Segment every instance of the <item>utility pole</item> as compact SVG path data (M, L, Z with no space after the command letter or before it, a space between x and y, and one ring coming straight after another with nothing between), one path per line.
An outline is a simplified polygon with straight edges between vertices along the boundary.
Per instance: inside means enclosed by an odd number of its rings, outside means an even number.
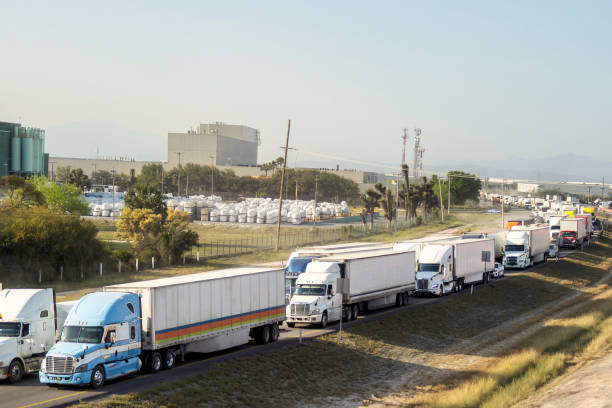
M176 153L178 156L178 165L180 168L181 164L181 155L185 153L182 152L176 152Z
M315 178L315 192L314 199L315 203L314 205L313 222L315 226L316 224L316 214L317 202L318 184L318 175L316 175Z
M500 199L501 205L501 213L502 229L505 229L504 216L504 188L505 180L506 179L502 178L502 188L501 201Z
M215 156L212 156L212 155L208 157L211 159L211 196L215 195L214 194L214 162Z
M444 217L443 206L442 187L442 180L440 177L438 178L439 186L440 199L441 217L441 222L444 223Z
M278 210L277 230L276 235L276 241L275 250L277 251L279 250L280 238L281 216L282 206L283 192L284 182L286 167L287 157L289 138L290 133L291 119L288 120L288 125L286 137L286 143L284 149L284 154L283 167L281 177L280 194Z
M113 169L112 171L111 169L112 177L112 201L113 205L112 206L113 216L113 220L115 220L115 175L116 171Z
M163 196L164 192L164 171L163 166L162 164L161 171L161 193Z
M188 192L189 180L189 176L187 173L186 178L186 197L190 196L189 195Z
M447 214L450 214L451 198L451 176L449 172L448 175L448 203Z

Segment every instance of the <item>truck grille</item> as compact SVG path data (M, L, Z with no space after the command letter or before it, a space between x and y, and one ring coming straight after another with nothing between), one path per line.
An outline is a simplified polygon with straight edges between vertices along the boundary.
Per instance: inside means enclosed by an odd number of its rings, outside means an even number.
M291 314L294 315L309 315L310 313L310 305L308 304L295 304L291 305Z
M418 279L417 282L417 290L429 289L428 288L428 280L426 279Z
M54 374L62 374L60 375L72 374L73 370L73 357L65 356L47 356L45 368L47 373Z
M511 256L506 258L506 263L509 265L513 265L517 264L517 257L513 257Z

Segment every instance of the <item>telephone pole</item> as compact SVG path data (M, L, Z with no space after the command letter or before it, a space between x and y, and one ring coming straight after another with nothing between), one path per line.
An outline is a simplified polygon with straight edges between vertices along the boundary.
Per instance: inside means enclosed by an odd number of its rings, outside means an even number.
M279 250L280 238L281 216L282 208L283 190L286 168L287 156L290 132L291 120L288 120L288 125L286 137L286 143L284 149L284 156L282 172L281 176L280 193L278 211L278 215L276 237L276 241L275 250L277 251Z

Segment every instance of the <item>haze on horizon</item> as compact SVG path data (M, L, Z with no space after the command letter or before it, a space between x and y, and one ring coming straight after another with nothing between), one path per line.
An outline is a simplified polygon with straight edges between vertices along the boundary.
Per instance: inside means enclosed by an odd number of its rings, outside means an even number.
M51 155L92 157L99 148L99 155L119 155L149 160L165 160L167 132L184 131L202 122L220 121L255 127L261 131L260 163L280 156L288 119L292 120L291 145L300 149L376 163L400 163L402 127L422 127L425 164L503 159L521 157L527 159L573 154L608 162L612 144L612 55L610 50L612 3L603 1L580 3L548 0L539 2L439 1L430 2L396 1L283 2L279 1L176 2L146 1L125 2L27 1L0 3L0 44L4 57L0 69L0 119L48 129L46 146ZM94 132L69 137L61 129L77 126L128 129L132 132L128 140ZM301 154L299 160L321 160Z

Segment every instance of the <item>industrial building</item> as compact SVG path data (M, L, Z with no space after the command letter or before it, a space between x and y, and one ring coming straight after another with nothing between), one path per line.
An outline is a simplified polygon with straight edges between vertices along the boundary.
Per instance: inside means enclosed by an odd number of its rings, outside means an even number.
M208 124L200 124L196 130L190 130L185 133L168 133L168 161L173 167L181 163L191 163L203 165L248 166L257 166L257 153L260 142L260 135L258 130L242 125L231 125L219 122Z
M44 153L45 135L45 130L37 128L25 127L18 123L0 122L0 178L12 174L26 177L34 175L47 175L49 158L48 154Z

